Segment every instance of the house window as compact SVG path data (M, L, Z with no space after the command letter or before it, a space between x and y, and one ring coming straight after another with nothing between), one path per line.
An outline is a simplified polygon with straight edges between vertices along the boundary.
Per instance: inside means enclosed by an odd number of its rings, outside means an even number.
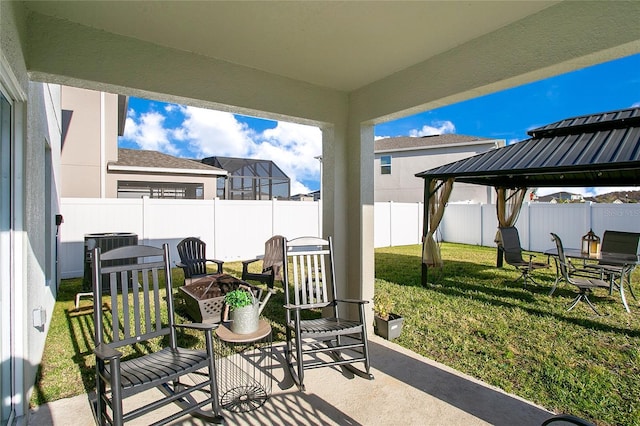
M180 183L158 182L118 181L118 198L141 198L147 195L149 198L168 199L204 199L204 187L203 183Z
M390 154L385 156L381 156L380 160L381 168L381 174L391 174L391 158Z

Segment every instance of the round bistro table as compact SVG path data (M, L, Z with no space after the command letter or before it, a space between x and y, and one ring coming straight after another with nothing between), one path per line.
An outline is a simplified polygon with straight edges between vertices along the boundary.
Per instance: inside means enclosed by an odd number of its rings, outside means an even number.
M216 358L220 404L224 409L235 412L245 412L253 410L263 405L271 394L272 386L272 328L266 320L260 319L257 331L249 334L238 334L231 332L228 323L222 323L216 330Z

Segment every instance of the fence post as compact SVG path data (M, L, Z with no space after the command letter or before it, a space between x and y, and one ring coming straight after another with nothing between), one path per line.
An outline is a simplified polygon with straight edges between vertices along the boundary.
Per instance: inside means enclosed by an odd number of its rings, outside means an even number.
M217 239L218 231L217 227L219 222L216 217L218 208L218 204L219 198L214 196L213 203L213 211L211 215L213 222L213 259L219 259L217 251Z
M271 224L271 235L275 235L275 225L276 207L277 197L274 197L270 200L272 201Z
M394 246L393 241L393 201L389 201L389 224L388 222L389 230L389 246L392 247Z
M147 217L148 210L147 206L150 199L148 196L143 196L141 201L142 203L142 213L141 211L142 216L141 221L142 219L142 236L138 237L142 242L138 244L148 244L148 241L146 241L146 237L148 234L146 228L148 221L146 215Z

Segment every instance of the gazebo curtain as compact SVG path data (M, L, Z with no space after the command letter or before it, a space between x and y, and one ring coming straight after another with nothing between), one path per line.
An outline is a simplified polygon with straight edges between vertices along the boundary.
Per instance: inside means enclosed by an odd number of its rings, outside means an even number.
M497 203L496 208L499 227L507 227L514 226L521 210L527 188L522 188L513 189L507 188L496 188L497 194ZM502 242L502 239L500 231L498 230L494 241L500 246Z
M434 235L442 219L444 212L447 203L453 187L454 178L450 178L444 181L430 180L428 186L428 206L424 206L428 209L428 231L423 242L423 265L442 267L443 264L439 247L436 242Z

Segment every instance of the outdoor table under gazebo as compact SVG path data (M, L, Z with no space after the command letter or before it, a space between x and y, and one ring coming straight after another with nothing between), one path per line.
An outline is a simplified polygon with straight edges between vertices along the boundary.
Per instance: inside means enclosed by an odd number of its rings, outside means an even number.
M422 284L426 285L428 268L442 266L442 260L434 236L442 218L454 181L495 187L497 194L497 216L500 227L514 226L528 188L549 187L584 187L637 185L640 181L640 107L569 118L529 131L530 139L415 174L424 180L424 206L422 265Z

